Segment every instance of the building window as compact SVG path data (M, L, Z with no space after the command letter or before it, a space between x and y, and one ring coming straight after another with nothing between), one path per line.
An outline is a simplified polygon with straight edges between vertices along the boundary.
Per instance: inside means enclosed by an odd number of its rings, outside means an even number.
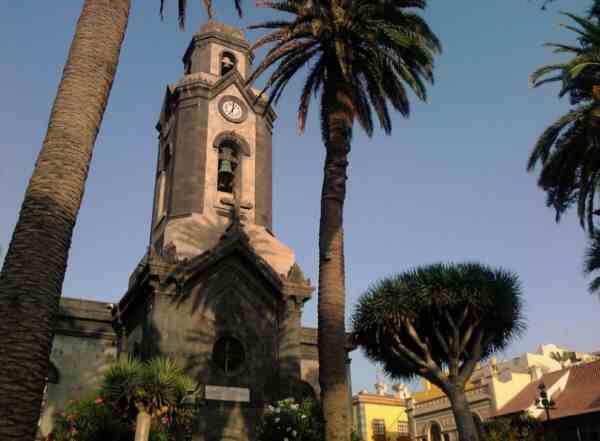
M221 56L220 64L221 76L224 76L235 68L237 63L236 57L230 52L224 52Z
M398 425L397 429L400 434L408 434L409 432L409 427L408 422L404 421L398 421Z
M374 419L373 421L372 419L373 436L374 440L377 441L381 440L385 440L385 436L386 430L385 425L385 421L381 419Z
M218 173L217 186L219 191L233 194L235 187L236 176L239 163L237 145L233 142L229 140L225 140L218 148Z
M171 165L171 146L167 145L164 149L162 153L160 172L158 179L157 186L158 191L157 200L157 220L160 220L166 212L166 208L167 176L169 172Z
M245 359L245 354L243 346L241 342L233 337L228 336L219 339L215 344L213 350L212 358L214 362L224 373L228 374L235 373L242 365Z

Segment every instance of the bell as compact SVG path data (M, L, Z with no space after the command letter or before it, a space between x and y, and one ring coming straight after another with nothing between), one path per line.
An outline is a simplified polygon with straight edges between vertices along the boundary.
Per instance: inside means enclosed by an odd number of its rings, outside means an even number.
M230 160L224 159L220 161L219 172L219 174L223 173L228 174L233 174L233 170L232 165Z
M226 159L220 160L218 175L218 190L231 193L233 189L233 185L234 176L233 167L231 161Z

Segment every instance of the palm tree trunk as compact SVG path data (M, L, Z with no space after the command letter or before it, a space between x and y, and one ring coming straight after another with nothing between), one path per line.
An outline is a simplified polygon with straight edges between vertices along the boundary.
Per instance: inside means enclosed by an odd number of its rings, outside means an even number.
M479 441L479 434L467 401L465 392L463 387L462 387L452 385L447 388L447 394L451 404L455 419L460 441Z
M47 133L26 192L24 200L0 276L0 364L3 368L0 377L0 440L33 440L36 433L45 380L48 370L54 321L58 308L72 234L83 195L93 148L110 93L128 20L130 0L85 0L49 120Z
M324 127L326 154L321 202L321 213L319 237L318 337L319 359L319 378L321 389L321 398L325 423L326 441L348 441L350 437L349 393L346 363L345 308L345 280L343 238L343 207L345 198L348 160L354 114L351 96L351 89L342 81L335 83L332 74L331 79L325 86L322 114Z
M136 421L135 441L148 441L150 432L151 422L151 415L143 409L140 409L137 414Z

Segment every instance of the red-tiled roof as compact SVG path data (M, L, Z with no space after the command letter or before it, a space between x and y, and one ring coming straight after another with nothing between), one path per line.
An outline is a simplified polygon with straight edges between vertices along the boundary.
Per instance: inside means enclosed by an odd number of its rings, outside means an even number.
M516 396L497 412L497 416L515 413L522 411L534 404L535 400L539 395L538 386L542 381L548 390L569 370L569 376L564 391L551 396L557 407L551 411L551 418L559 418L597 411L600 411L600 361L590 363L582 364L544 375L540 380L530 383Z
M551 412L552 418L559 418L596 411L600 411L600 361L575 366L570 369L570 375L565 390L555 398L556 405L556 409Z

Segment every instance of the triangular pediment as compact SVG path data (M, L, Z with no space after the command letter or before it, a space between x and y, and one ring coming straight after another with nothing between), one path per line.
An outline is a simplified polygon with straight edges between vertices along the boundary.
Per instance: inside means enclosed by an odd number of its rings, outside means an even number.
M184 288L189 285L194 283L194 279L198 278L202 274L216 267L226 260L233 256L242 260L244 268L250 273L254 274L274 292L282 297L284 281L269 264L259 255L258 255L250 244L250 240L248 236L241 227L232 226L224 235L216 247L194 258L185 261L179 264L171 276L175 279L180 287Z
M253 110L255 114L270 114L274 119L275 113L271 107L267 109L265 107L267 103L266 96L259 97L247 83L245 80L237 70L234 70L221 78L216 82L211 90L210 97L212 98L220 94L232 85L234 85L249 107Z

